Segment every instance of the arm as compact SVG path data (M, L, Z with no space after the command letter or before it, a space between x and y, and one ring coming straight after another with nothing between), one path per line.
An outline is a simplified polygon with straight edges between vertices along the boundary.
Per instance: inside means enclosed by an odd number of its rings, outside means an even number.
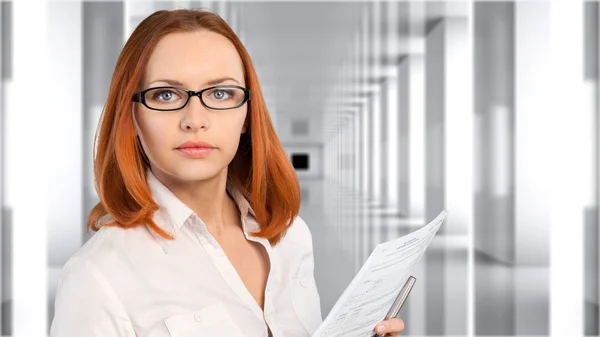
M58 286L55 304L55 315L52 322L50 333L50 337L134 337L135 333L130 320L124 308L104 275L90 262L84 259L73 258L64 266Z

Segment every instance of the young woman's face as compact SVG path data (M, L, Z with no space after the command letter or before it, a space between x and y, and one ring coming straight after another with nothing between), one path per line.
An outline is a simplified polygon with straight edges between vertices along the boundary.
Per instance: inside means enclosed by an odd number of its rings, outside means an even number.
M215 110L205 107L197 96L192 96L187 104L183 109L172 111L159 111L153 110L140 103L134 103L135 127L143 148L149 160L154 173L165 178L181 182L207 180L223 172L236 154L241 134L245 132L244 125L247 113L247 104L228 110ZM158 43L149 60L141 85L141 90L158 87L179 87L190 90L197 91L217 85L234 85L245 87L243 65L240 56L232 43L226 38L216 33L205 31L174 33L166 36ZM146 102L154 107L170 108L187 99L187 94L169 89L161 89L145 95ZM210 90L202 95L207 105L215 107L230 107L241 93L225 88ZM186 149L186 142L203 143L187 145L192 147Z

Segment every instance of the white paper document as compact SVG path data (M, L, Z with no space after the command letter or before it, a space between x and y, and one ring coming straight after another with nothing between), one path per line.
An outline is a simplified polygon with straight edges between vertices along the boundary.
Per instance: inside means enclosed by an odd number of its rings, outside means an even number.
M446 212L442 211L435 219L428 224L407 235L378 245L338 300L328 315L312 337L370 337L374 335L374 328L376 324L384 319L399 292L409 277L414 267L419 261L446 217Z

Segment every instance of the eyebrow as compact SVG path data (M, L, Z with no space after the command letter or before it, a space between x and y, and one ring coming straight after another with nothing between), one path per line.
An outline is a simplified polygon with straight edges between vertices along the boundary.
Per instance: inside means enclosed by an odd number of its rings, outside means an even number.
M223 78L219 78L211 80L206 83L208 85L216 85L224 82L229 80L232 81L233 81L239 84L239 82L235 79L231 77L221 77Z
M221 77L223 78L219 78L208 81L204 84L209 85L216 85L224 82L229 80L235 82L239 84L239 82L235 79L231 77ZM175 80L165 79L159 79L157 80L151 81L150 84L154 83L155 82L163 82L173 86L177 86L181 87L185 86L180 82Z

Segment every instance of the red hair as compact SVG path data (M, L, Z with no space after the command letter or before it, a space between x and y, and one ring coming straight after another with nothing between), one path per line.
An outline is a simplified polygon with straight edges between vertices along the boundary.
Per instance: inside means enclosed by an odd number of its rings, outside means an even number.
M91 209L87 224L88 230L98 231L101 226L114 226L126 229L144 225L164 238L174 239L169 233L161 229L153 220L153 214L159 207L153 199L146 180L147 161L135 134L132 110L132 96L137 89L152 51L160 40L169 33L205 30L220 34L232 42L240 56L244 66L246 85L252 94L246 119L247 131L242 135L237 152L229 166L228 178L249 202L261 229L255 236L268 239L274 245L280 240L299 212L300 202L299 184L294 170L274 130L259 84L256 72L246 49L228 24L219 16L208 11L179 9L168 11L157 11L142 21L130 36L118 58L97 133L94 165L95 183L100 202Z

